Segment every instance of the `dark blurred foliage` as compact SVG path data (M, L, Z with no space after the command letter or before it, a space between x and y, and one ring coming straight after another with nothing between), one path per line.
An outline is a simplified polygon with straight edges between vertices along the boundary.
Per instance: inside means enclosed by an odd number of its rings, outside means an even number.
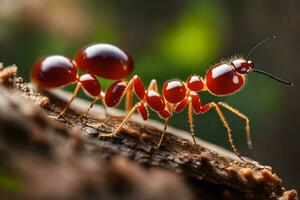
M165 80L176 78L184 80L191 74L199 74L204 76L207 68L225 58L242 53L246 54L257 42L276 33L278 39L262 46L255 51L251 58L255 62L257 67L281 76L296 83L292 89L260 75L249 74L246 87L240 92L232 96L217 98L205 93L201 94L202 101L224 101L244 112L250 118L254 144L254 149L250 152L246 147L244 131L244 122L232 114L224 111L233 131L234 137L242 154L249 156L265 164L272 165L288 185L295 188L300 188L300 161L299 156L300 150L298 128L300 107L295 99L299 99L299 77L300 68L298 67L300 18L298 13L300 2L296 0L287 1L233 0L229 1L215 0L196 0L182 1L178 0L150 1L129 0L125 1L83 0L0 0L0 48L1 62L8 64L18 64L20 73L28 80L30 68L36 59L47 54L60 54L72 57L79 48L88 44L99 42L111 43L126 49L131 54L135 61L135 74L140 75L146 86L151 79L155 78L161 86ZM195 116L195 123L198 136L213 143L229 148L226 132L216 114L213 110L204 115ZM188 130L187 117L185 113L175 114L171 121L171 125L179 128ZM101 79L99 81L106 87L111 82ZM151 118L159 119L152 112ZM66 87L71 91L74 86Z

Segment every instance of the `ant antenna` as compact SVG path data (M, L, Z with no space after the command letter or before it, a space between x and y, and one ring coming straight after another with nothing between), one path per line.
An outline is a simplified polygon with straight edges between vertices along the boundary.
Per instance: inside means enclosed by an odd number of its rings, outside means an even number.
M280 82L288 85L293 86L293 83L283 80L271 74L261 70L257 69L254 69L251 71L256 72L262 74L271 78Z
M246 57L247 59L255 49L263 44L268 41L272 39L275 39L277 37L274 35L269 37L268 37L256 44L248 53Z

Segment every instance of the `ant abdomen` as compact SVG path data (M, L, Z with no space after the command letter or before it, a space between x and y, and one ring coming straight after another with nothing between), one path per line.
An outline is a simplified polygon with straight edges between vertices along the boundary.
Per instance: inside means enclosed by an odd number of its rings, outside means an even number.
M77 78L77 70L71 60L63 56L57 55L50 55L52 56L47 56L43 57L36 61L34 65L33 66L31 73L31 80L34 85L39 88L47 89L59 87L67 85L71 83L76 82Z
M133 70L134 66L133 61L128 53L115 46L108 44L94 44L80 50L78 52L75 56L74 60L76 64L79 69L86 72L103 78L115 80L121 79L127 77Z

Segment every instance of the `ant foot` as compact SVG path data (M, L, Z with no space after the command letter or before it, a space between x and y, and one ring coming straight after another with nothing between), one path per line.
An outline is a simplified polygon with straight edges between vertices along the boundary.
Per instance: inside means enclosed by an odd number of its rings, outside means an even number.
M56 120L63 118L64 118L64 114L60 114L55 116L49 115L47 116L50 118Z
M81 118L85 119L89 117L88 116L87 114L82 114L84 115L80 115L79 117L81 120Z
M158 144L153 148L158 149L159 149L162 143L162 140L160 140Z
M103 122L91 124L86 124L89 126L93 128L97 129L101 127L107 123L109 121L110 117L108 117L108 118L103 121Z
M111 137L111 138L115 137L118 133L113 132L113 133L102 134L99 136L104 137Z
M104 124L104 122L100 122L102 123L87 124L86 125L91 127L97 129L103 126Z
M196 138L195 140L195 136L196 135L192 134L193 145L197 145Z
M76 123L82 120L83 119L87 119L87 115L86 114L82 114L84 115L81 115L75 119L75 123Z

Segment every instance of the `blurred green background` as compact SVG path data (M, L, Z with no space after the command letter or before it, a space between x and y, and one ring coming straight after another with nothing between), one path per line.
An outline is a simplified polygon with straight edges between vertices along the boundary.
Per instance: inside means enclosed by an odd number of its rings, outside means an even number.
M161 88L164 81L175 78L185 80L190 74L199 74L204 76L207 68L225 58L242 53L246 54L256 43L265 38L274 34L278 36L277 40L269 42L256 50L251 58L258 68L271 72L294 82L296 86L291 88L260 75L250 74L245 89L233 96L217 98L205 93L201 93L202 102L215 101L224 101L237 108L251 119L251 124L254 149L250 152L246 146L244 130L244 122L232 114L223 110L232 128L235 140L242 155L248 156L264 164L273 166L275 172L279 173L287 185L294 188L300 188L300 176L298 170L300 166L300 152L298 128L299 118L298 91L300 69L298 65L299 49L299 21L298 9L300 4L297 0L283 2L252 0L194 0L182 1L178 0L152 1L127 0L123 1L70 0L0 0L0 61L7 65L16 63L19 67L19 73L28 81L30 68L37 58L49 54L60 54L72 57L79 48L88 44L102 42L114 44L130 52L135 61L135 69L134 74L138 74L146 86L152 78L156 78ZM196 133L201 138L229 149L226 133L214 110L204 115L195 116ZM175 114L170 123L174 126L188 131L187 114L183 113ZM102 79L99 79L105 88L110 82ZM151 118L158 119L155 114L151 112ZM73 90L75 86L70 86L68 90ZM82 93L81 98L87 98Z

